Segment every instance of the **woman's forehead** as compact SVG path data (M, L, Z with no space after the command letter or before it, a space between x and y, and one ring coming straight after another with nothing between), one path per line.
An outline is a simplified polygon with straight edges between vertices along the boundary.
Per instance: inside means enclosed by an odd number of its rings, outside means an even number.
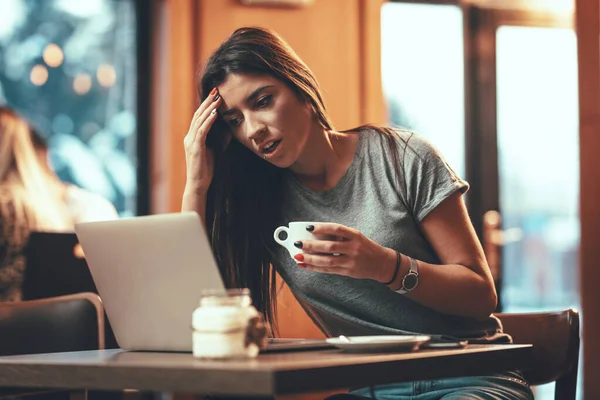
M265 85L279 85L280 81L269 75L256 75L232 73L228 75L224 82L219 85L218 89L222 96L226 92L236 91L234 92L251 91L255 88Z
M223 100L221 109L223 110L242 107L249 97L261 88L280 88L284 86L280 81L273 77L268 75L257 75L235 74L230 74L224 82L220 85L217 88Z

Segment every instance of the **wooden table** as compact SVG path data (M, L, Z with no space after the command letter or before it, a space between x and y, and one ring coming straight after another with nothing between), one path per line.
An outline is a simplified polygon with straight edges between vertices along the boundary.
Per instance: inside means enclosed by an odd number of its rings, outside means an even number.
M138 389L147 391L200 394L270 396L311 392L398 382L492 373L526 366L531 349L531 345L470 345L463 349L439 350L424 350L406 353L358 354L346 353L339 350L328 350L264 354L255 359L236 361L199 361L190 354L176 353L130 352L119 350L110 350L0 357L0 387L34 387L108 390Z

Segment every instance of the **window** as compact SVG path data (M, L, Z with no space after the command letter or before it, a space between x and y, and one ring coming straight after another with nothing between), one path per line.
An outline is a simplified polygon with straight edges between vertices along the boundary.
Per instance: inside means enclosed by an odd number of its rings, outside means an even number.
M51 163L61 179L102 195L114 204L121 216L137 215L138 178L137 101L137 33L136 5L134 0L1 0L0 5L0 104L6 103L26 118L49 140Z
M416 4L391 2L383 4L381 12L381 26L382 78L384 95L387 101L390 123L414 130L430 140L442 153L460 177L465 178L464 89L463 24L462 13L459 7L451 5Z

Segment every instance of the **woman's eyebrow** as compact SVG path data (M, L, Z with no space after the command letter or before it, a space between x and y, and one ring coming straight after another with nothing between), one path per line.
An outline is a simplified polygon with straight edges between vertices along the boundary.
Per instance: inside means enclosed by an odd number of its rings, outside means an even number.
M270 88L274 87L274 85L266 85L258 88L251 93L247 98L245 102L248 104L252 103L261 93L263 91ZM238 110L236 108L232 108L222 112L221 115L223 117L234 113Z

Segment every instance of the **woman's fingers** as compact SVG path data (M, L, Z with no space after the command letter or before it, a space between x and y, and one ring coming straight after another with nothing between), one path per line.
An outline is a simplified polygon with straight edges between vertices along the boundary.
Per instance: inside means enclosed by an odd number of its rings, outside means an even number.
M313 253L336 254L348 254L351 247L349 241L340 241L318 240L303 240L295 243L296 248L301 248L305 252Z
M212 110L218 108L221 99L220 96L215 88L207 97L201 104L195 112L190 125L189 131L188 132L190 142L195 142L200 128L207 117Z
M312 254L305 253L298 255L294 258L299 262L311 266L316 267L337 268L342 267L346 267L350 259L349 257L342 254L338 256L332 255Z
M198 190L208 190L214 173L213 154L207 150L206 143L207 135L217 116L217 109L222 102L215 88L211 93L202 103L195 112L191 122L189 130L184 139L184 145L186 161L186 178L189 183L194 186L193 191L198 193Z
M198 115L202 115L212 104L216 100L220 99L220 96L218 92L217 88L213 88L213 89L200 105L197 111Z
M216 118L217 114L217 110L221 103L221 99L220 97L215 100L211 102L208 106L204 108L200 114L195 115L190 132L192 135L190 139L192 143L196 143L200 141L205 144L207 134ZM197 114L200 110L200 107L196 112Z
M316 235L329 235L343 238L344 239L349 240L356 236L358 231L354 229L340 224L334 223L315 223L312 228L313 228L310 232Z
M208 116L204 119L199 128L195 141L201 141L201 143L205 144L207 135L212 125L216 119L217 113L216 108L209 112L208 111Z

